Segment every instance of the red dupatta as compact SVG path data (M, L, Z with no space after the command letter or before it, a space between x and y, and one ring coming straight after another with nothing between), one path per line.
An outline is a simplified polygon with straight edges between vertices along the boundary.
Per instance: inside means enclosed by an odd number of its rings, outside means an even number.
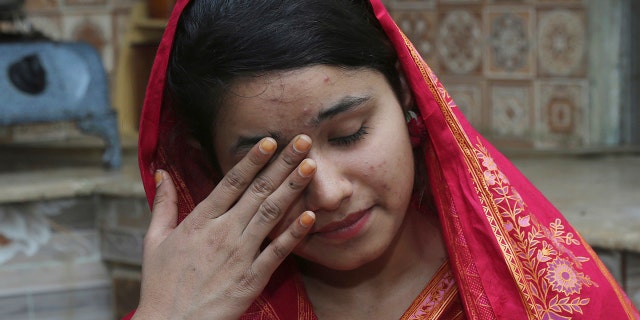
M537 189L500 153L471 127L447 92L407 38L403 35L379 0L370 0L375 13L396 50L419 112L429 134L423 150L433 195L441 223L450 263L466 318L474 319L631 319L640 318L637 311L591 248ZM151 207L155 193L154 170L163 168L170 173L178 190L180 222L211 191L219 179L198 148L191 144L184 128L171 112L164 94L166 70L178 19L188 0L178 0L168 23L153 66L141 119L139 141L139 162L143 184ZM294 264L290 261L284 263L276 272L265 290L243 317L247 319L316 319L299 280Z

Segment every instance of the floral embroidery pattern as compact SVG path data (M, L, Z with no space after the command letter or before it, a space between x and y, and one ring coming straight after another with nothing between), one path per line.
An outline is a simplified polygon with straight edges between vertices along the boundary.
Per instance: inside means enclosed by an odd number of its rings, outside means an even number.
M581 245L572 232L567 232L561 220L557 219L546 226L538 221L528 210L520 195L509 183L505 176L498 168L495 162L479 140L474 149L477 158L481 164L484 181L491 194L491 201L481 197L485 212L490 216L492 209L499 214L499 221L492 223L495 231L502 232L504 245L502 250L510 250L515 259L509 261L513 270L518 269L521 273L514 276L521 288L528 292L527 302L532 305L536 319L570 319L574 313L582 314L582 307L590 303L590 298L580 298L580 293L585 286L599 286L581 271L583 262L590 261L587 257L576 256L568 247ZM499 230L501 224L503 229Z

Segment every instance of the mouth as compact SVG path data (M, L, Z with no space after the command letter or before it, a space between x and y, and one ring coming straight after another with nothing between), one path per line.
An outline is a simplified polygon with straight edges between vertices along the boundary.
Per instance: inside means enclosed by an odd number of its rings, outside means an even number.
M365 226L371 216L372 208L368 208L368 209L350 214L344 219L339 221L329 223L312 233L314 236L318 236L323 238L339 240L346 240L357 236Z

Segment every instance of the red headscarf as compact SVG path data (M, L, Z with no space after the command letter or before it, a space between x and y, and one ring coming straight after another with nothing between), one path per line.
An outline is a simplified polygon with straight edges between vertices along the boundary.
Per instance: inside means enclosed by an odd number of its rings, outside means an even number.
M640 315L591 248L544 196L501 154L471 127L447 92L410 42L398 28L379 0L370 0L375 14L394 46L413 95L419 114L428 132L424 148L424 157L429 173L430 187L440 219L449 258L466 317L473 319L636 319ZM142 180L151 206L155 195L154 170L163 169L170 173L178 190L180 222L211 191L219 179L198 148L188 141L184 129L171 112L164 94L166 72L177 23L188 0L178 0L169 21L152 70L141 120L139 140L139 160ZM264 292L247 311L246 318L275 319L311 319L315 318L292 265L286 261L274 275Z

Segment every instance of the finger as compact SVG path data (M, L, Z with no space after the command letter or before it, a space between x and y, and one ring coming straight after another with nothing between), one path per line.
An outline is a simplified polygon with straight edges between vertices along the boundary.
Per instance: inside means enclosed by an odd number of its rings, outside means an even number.
M162 170L157 170L154 176L156 183L156 194L154 200L151 219L148 231L147 232L147 237L153 241L162 241L177 225L178 212L177 203L177 193L174 184L168 173Z
M280 235L273 240L258 256L254 262L253 267L256 274L261 275L271 275L288 255L296 248L308 233L315 222L315 214L310 211L306 211L301 215Z
M276 205L280 207L288 207L289 203L275 202L265 202L275 191L279 189L285 180L292 175L292 173L305 157L311 147L311 139L305 135L300 135L295 138L267 168L260 172L251 184L233 209L234 213L234 218L238 221L247 223L254 217L257 210L266 206L267 213L275 213L278 208L268 207L271 205ZM289 187L299 191L296 187L301 186L301 180L295 178L288 180ZM308 181L310 177L302 177L305 185ZM315 161L313 164L315 171Z
M231 206L238 201L240 197L245 191L253 180L256 175L269 161L275 152L277 147L276 141L272 138L267 137L263 139L250 150L248 154L227 173L206 199L196 206L194 211L207 218L211 219L216 218L228 211Z
M248 243L252 243L256 244L256 248L272 230L286 213L291 203L298 198L300 194L308 184L316 170L316 164L314 160L306 158L288 178L277 190L264 200L251 220L246 227L243 235L249 239Z

